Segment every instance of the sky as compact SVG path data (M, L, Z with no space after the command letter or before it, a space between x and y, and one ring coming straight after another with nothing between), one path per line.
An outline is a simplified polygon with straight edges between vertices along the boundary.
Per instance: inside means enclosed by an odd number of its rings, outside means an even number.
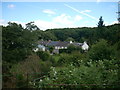
M35 26L36 25L42 30L57 28L67 28L86 27L96 27L98 23L100 16L102 16L104 21L104 23L107 27L107 25L111 25L118 22L117 21L118 16L116 12L118 12L118 2L100 2L100 0L95 1L97 2L2 2L2 17L0 20L0 25L7 25L7 22L12 21L10 22L15 22L23 25L24 28L25 26L25 24L30 23L28 22L34 21Z

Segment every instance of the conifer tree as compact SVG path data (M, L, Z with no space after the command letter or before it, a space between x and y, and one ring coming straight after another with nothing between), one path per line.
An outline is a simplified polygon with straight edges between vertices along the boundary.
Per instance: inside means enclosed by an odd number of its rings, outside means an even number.
M101 16L98 23L98 27L102 27L106 25L103 24L104 22L102 18L102 16Z

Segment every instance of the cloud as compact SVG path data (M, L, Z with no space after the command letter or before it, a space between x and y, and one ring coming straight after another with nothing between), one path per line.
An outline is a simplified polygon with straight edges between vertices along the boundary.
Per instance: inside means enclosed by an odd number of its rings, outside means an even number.
M119 21L114 21L110 24L117 24L118 22Z
M53 22L49 21L40 20L36 20L34 21L35 25L36 25L42 30L51 29L55 28L59 28L59 25Z
M50 29L57 28L65 28L70 27L68 28L73 27L78 27L75 23L79 22L82 18L80 15L72 16L66 14L62 14L60 15L55 17L50 21L41 20L37 20L33 21L35 22L35 26L36 25L42 30Z
M116 24L118 24L118 21L114 21L112 22L104 22L105 24L105 26Z
M16 6L13 4L11 4L6 7L10 8L14 8Z
M98 21L98 19L93 16L90 15L80 11L77 9L66 4L63 5L68 6L66 7L70 8L76 12L77 12L90 18L96 21Z
M18 24L21 24L23 27L24 29L26 27L25 23L26 24L25 22L15 21L11 21L9 22L14 22Z
M85 11L80 11L84 13L87 12L91 12L91 10L83 10Z
M71 19L73 18L70 16L65 14L61 14L61 15L54 18L53 21L53 22L61 24L70 25L68 24L73 24L73 21Z
M80 26L75 24L79 24L77 23L83 18L79 15L76 15L72 16L62 13L64 14L61 14L57 16L53 17L51 21L43 20L34 20L34 24L38 26L41 30L51 29L56 28L65 28L70 27L68 28L72 27L76 27ZM27 23L23 22L15 21L11 21L9 22L14 22L20 24L25 28L25 24ZM1 23L5 21L3 20L2 20L1 19L0 24L4 25L6 24Z
M97 0L97 2L100 2L102 0Z
M8 25L6 21L4 19L0 19L0 25L7 26Z
M55 12L49 9L45 9L44 11L43 9L43 12L51 15L56 14Z
M75 21L79 21L83 18L79 15L76 15L75 17Z

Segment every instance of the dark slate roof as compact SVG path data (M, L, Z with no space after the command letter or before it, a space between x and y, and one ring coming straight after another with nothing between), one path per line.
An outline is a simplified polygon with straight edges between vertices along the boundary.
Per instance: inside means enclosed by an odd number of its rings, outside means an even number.
M69 42L67 42L63 41L65 42L60 42L55 46L63 47L67 47L69 44Z
M42 45L38 45L39 48L44 48L46 47Z
M46 45L49 46L55 46L60 42L58 41L51 41Z
M45 46L50 42L48 41L39 41L38 43Z
M79 43L73 42L72 44L76 46L82 46L83 44L84 43Z
M64 41L65 42L59 41L39 41L39 44L46 46L53 46L66 47L70 45L70 43L70 42ZM82 43L78 43L75 42L71 43L71 44L77 46L82 46L84 44Z

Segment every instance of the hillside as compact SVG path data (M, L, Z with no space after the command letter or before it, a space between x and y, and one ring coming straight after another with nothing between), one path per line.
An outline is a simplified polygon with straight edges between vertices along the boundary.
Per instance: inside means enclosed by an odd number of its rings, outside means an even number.
M45 31L39 30L36 25L35 27L29 26L27 28L23 28L22 25L15 23L10 23L9 21L8 26L2 26L2 55L3 65L2 63L3 69L2 71L3 75L3 87L6 88L4 87L11 88L9 87L18 88L27 88L25 87L32 88L86 88L117 88L119 87L118 83L120 82L118 76L119 65L120 55L120 25L118 24L113 25L109 26L99 27L90 28L86 27L78 28L73 28L53 29L49 29ZM90 49L86 52L78 48L74 47L69 47L67 52L62 51L60 54L50 55L50 52L45 51L45 52L41 51L35 52L33 52L33 49L37 46L37 42L40 40L67 41L73 41L82 43L86 40L90 47Z

